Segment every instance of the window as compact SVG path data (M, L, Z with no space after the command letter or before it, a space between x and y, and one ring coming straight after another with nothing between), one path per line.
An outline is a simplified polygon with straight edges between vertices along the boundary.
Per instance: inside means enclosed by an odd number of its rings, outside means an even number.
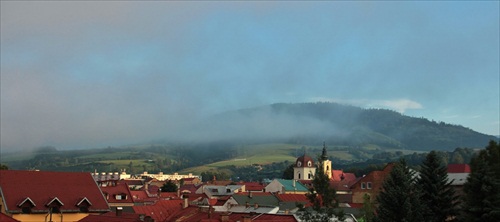
M298 175L298 179L301 179L301 176L299 172Z
M84 213L88 213L89 211L88 206L80 206L79 208L80 212Z
M367 182L367 189L372 189L372 183L371 182Z
M297 167L301 167L301 162L299 161L297 161Z
M311 173L308 174L308 179L311 179Z
M312 166L312 162L310 161L309 160L307 164L309 168L310 167Z
M364 183L361 183L361 189L366 189L366 183L362 182Z
M115 196L116 200L122 200L122 196L121 195L117 195Z
M226 191L226 193L231 193L231 189L227 188Z
M54 206L50 208L50 211L53 213L61 213L59 206Z
M22 213L25 214L30 214L31 212L31 207L22 207Z

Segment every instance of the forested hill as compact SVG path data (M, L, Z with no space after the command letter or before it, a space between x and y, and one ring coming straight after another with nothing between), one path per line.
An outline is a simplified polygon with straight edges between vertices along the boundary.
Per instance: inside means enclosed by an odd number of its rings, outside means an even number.
M334 103L305 103L291 104L279 103L266 106L227 112L216 116L198 126L199 133L197 137L216 140L253 140L253 142L282 142L315 145L324 141L331 145L363 146L369 144L373 144L385 148L401 148L419 150L451 150L458 147L481 148L491 140L497 140L495 136L486 135L462 126L433 121L423 118L418 118L406 116L394 111L382 109L367 109Z

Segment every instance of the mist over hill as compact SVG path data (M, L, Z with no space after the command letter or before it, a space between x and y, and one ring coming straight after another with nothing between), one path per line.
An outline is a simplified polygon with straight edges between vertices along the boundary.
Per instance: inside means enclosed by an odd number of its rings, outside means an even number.
M450 150L458 147L481 148L491 140L496 140L496 137L480 133L459 125L433 121L423 118L417 118L403 115L394 111L383 109L365 109L353 106L334 103L300 103L292 104L278 103L264 106L227 112L216 115L187 129L179 130L179 134L172 138L195 142L230 141L237 143L249 143L280 142L296 144L317 145L324 141L330 145L337 145L360 146L370 144L385 148L400 148L418 150Z

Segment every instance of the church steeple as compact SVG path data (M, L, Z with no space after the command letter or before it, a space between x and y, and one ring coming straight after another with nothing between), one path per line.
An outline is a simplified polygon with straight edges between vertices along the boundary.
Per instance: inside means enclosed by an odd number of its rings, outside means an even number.
M321 158L322 161L328 160L328 157L326 149L326 144L324 141L323 146L323 148Z

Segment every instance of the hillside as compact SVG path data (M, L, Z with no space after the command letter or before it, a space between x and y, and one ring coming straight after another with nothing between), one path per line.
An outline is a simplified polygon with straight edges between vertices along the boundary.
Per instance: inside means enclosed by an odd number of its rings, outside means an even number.
M365 109L357 107L332 103L305 103L291 104L280 103L271 105L222 113L211 118L191 129L189 135L194 140L201 141L219 141L223 140L236 141L244 143L263 143L272 142L296 144L319 145L324 141L331 145L341 145L355 147L359 146L374 145L383 148L422 150L450 150L459 147L481 148L491 140L497 140L494 136L485 135L462 126L433 121L423 118L418 118L406 116L394 111L382 109Z

